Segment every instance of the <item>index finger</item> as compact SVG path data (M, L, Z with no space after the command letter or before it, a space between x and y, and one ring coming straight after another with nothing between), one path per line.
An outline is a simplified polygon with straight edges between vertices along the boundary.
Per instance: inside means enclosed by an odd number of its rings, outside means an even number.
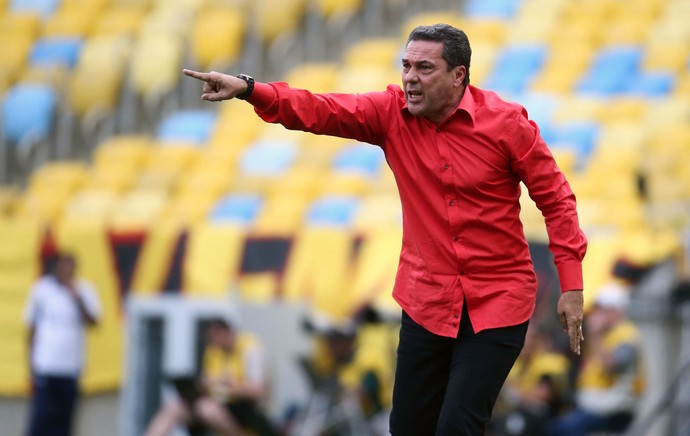
M210 74L187 69L183 69L183 73L188 76L195 78L202 81L207 82L210 78Z
M582 334L581 325L573 323L568 326L568 334L570 341L571 348L573 352L579 355L581 350L580 350Z

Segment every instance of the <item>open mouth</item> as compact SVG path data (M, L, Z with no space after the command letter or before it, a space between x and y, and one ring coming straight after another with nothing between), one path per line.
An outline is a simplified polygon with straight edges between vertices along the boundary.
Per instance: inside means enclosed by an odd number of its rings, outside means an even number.
M423 95L421 91L411 90L407 92L407 98L408 102L413 102L411 103L417 102L421 100Z

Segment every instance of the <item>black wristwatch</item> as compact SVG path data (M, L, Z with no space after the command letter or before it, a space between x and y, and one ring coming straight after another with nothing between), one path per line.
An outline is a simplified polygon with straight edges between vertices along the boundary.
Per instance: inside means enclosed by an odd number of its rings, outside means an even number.
M237 98L243 100L245 100L250 97L254 89L255 79L252 77L248 75L244 74L239 74L235 77L237 77L243 80L247 83L247 89L243 93L239 94L234 98Z

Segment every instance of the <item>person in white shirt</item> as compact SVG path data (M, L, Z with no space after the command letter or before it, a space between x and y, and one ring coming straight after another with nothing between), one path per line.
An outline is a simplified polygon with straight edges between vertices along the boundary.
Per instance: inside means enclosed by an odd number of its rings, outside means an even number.
M101 310L99 300L93 287L85 281L75 279L76 267L76 258L69 254L60 254L57 259L53 273L40 278L34 284L30 292L25 314L26 321L29 326L30 354L30 363L33 380L33 396L27 436L70 436L75 406L78 396L78 384L83 365L85 350L85 331L87 327L95 326L99 319Z

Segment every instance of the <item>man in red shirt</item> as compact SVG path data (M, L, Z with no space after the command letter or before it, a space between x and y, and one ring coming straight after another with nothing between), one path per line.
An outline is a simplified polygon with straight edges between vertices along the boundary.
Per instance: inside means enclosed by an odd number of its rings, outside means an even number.
M449 25L420 26L411 32L402 61L402 88L390 84L385 91L360 94L315 94L280 83L259 83L245 75L233 76L184 70L185 74L205 82L202 99L212 101L236 98L248 100L262 119L292 129L349 138L381 146L395 177L400 194L403 213L403 242L393 296L403 309L391 419L392 435L482 435L501 387L523 345L528 321L535 307L536 277L519 216L520 181L544 215L562 291L557 310L573 351L580 353L583 296L581 263L586 250L586 239L578 224L575 197L538 131L522 106L501 100L496 94L469 85L470 45L465 33Z

